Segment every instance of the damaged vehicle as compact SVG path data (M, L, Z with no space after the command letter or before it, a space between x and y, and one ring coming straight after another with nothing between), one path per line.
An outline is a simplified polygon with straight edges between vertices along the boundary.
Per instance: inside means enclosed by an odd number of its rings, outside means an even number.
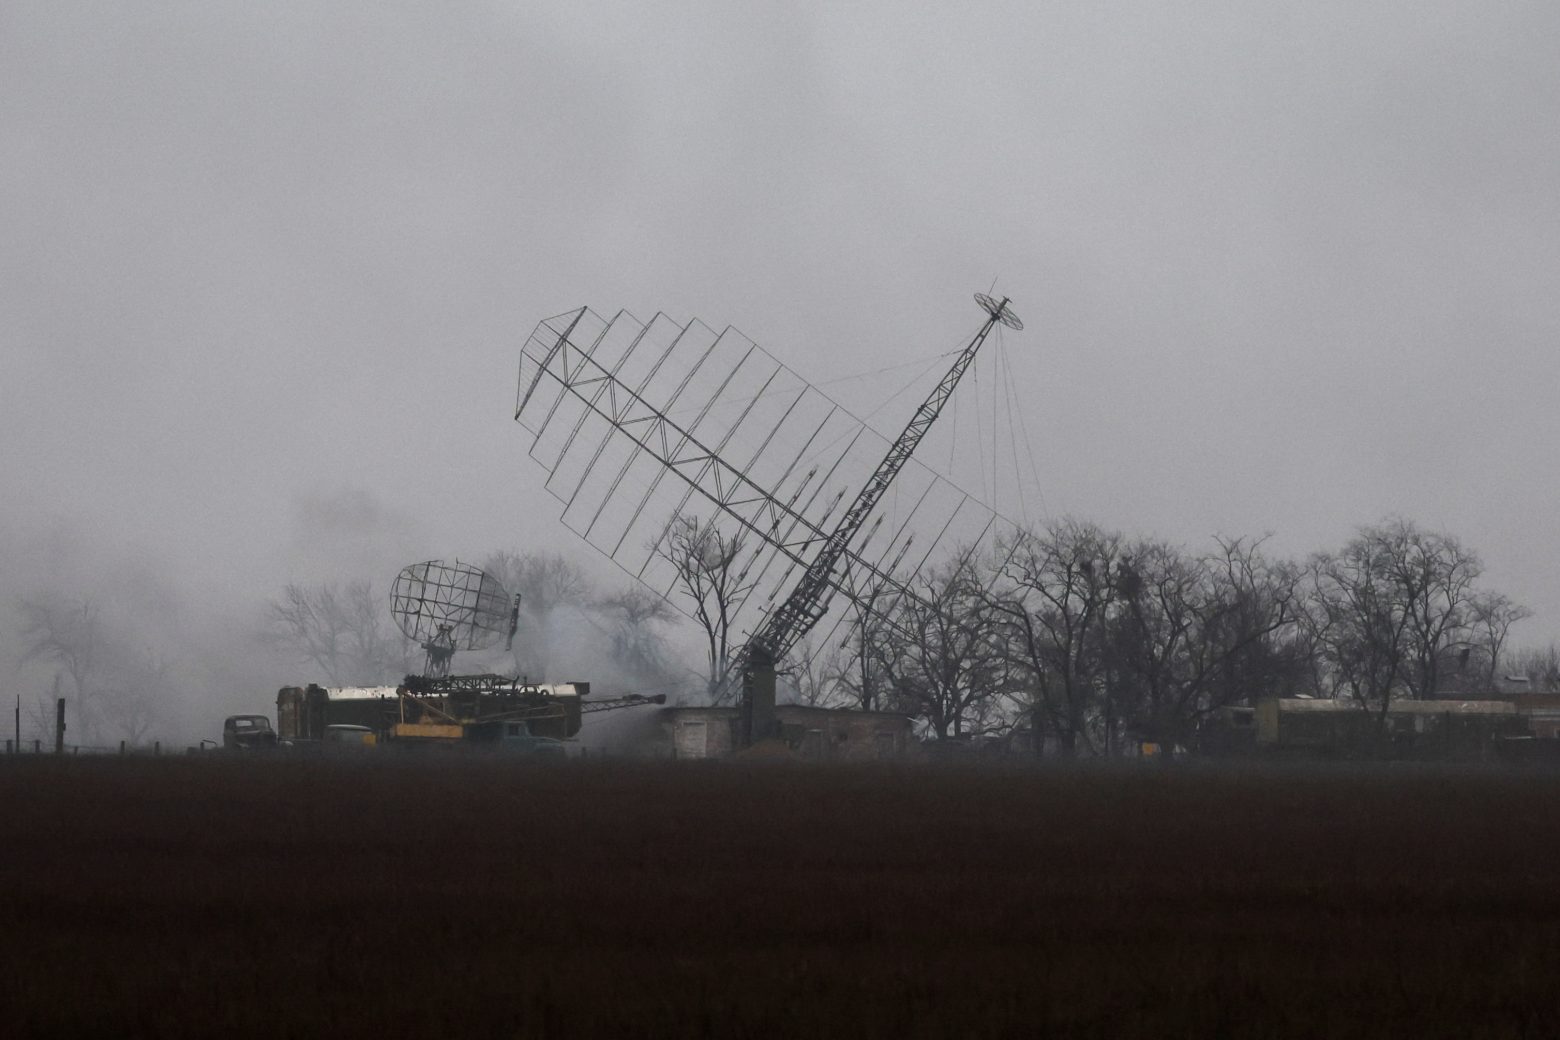
M278 743L277 735L266 715L236 715L228 717L224 722L223 733L223 748L229 750L263 750L276 748Z

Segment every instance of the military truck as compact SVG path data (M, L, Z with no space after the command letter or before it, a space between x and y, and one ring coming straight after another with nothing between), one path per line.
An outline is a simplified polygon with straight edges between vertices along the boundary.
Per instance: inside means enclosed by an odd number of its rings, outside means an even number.
M269 718L263 715L246 714L231 716L225 719L223 731L223 748L227 750L244 751L274 749L278 743L277 733L273 730Z

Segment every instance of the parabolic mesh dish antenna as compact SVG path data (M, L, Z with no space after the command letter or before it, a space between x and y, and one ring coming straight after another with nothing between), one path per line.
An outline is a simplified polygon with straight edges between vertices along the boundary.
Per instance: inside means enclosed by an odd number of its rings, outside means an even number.
M1017 330L1022 330L1024 326L1022 322L1008 305L1007 300L999 301L986 294L978 293L974 295L978 304L993 318L1005 326Z
M427 675L447 675L449 658L455 651L487 648L511 630L511 611L508 593L496 579L480 569L463 564L432 560L403 567L392 587L391 608L397 624L406 637L419 643L428 653Z
M711 524L745 539L736 585L745 589L732 610L733 633L756 634L824 551L838 551L826 591L803 624L820 648L841 637L840 626L872 618L891 622L897 605L916 594L912 578L924 566L970 555L1012 529L995 512L920 463L908 459L842 548L828 544L839 523L882 467L892 443L731 326L719 332L697 320L679 322L659 313L647 323L622 310L610 320L584 307L540 322L522 348L515 418L533 437L529 453L547 472L546 489L562 503L564 525L679 608L689 608L664 549L678 524ZM1006 302L978 298L991 324L1021 327ZM857 609L828 612L828 598L837 592Z

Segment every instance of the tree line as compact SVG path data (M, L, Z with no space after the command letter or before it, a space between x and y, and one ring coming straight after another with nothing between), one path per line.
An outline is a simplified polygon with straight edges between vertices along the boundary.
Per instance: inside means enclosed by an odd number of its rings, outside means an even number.
M794 673L802 700L910 712L941 740L1025 728L1065 755L1108 755L1136 741L1187 745L1200 722L1218 709L1276 696L1349 697L1383 716L1394 700L1451 694L1490 696L1514 667L1537 689L1560 689L1560 656L1553 651L1509 653L1508 632L1530 612L1479 583L1484 570L1477 555L1454 537L1393 518L1360 529L1344 547L1299 561L1276 559L1255 539L1220 539L1200 554L1151 537L1131 539L1090 522L1066 519L1012 535L980 553L966 549L908 581L918 595L902 604L895 623L863 619L847 641Z
M1185 745L1210 713L1273 696L1344 697L1382 714L1399 698L1489 695L1515 675L1531 690L1560 692L1560 647L1510 647L1510 631L1529 611L1485 585L1478 555L1456 538L1398 517L1360 528L1342 548L1297 560L1274 558L1260 539L1220 538L1200 553L1155 538L1131 538L1086 520L1064 519L1018 532L977 550L967 547L903 581L916 592L891 614L855 617L842 643L801 646L782 667L791 698L807 703L908 713L938 740L1027 731L1064 755L1111 755L1139 740ZM665 691L686 703L704 702L735 686L718 683L744 634L733 627L733 604L749 590L744 536L686 517L671 524L655 548L677 575L670 602L636 584L600 592L576 563L557 553L494 552L481 565L521 598L522 620L511 660L494 665L537 680L583 678L609 688ZM178 664L132 639L88 600L47 594L16 603L21 665L49 668L81 712L85 737L143 739L156 721ZM422 651L403 637L388 613L388 585L362 581L288 585L266 604L251 639L288 661L287 683L299 664L324 685L391 685L421 666ZM686 660L675 605L698 638L700 668ZM49 703L39 696L27 709L43 730Z

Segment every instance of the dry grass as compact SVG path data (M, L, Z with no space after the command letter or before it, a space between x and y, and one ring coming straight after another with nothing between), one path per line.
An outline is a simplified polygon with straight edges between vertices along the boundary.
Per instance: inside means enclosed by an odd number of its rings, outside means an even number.
M976 772L957 769L801 769L704 764L535 768L500 761L304 762L281 759L0 760L5 832L0 868L0 1033L11 1035L864 1036L1560 1036L1560 775L1382 768L1248 772L1157 768Z

